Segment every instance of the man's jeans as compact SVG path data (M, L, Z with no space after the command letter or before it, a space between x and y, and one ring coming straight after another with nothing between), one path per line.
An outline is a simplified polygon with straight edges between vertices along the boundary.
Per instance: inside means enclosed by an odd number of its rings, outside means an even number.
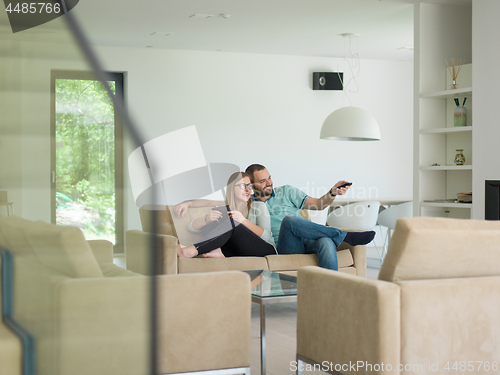
M337 248L343 241L347 233L336 228L326 226L317 224L298 216L288 215L283 219L280 230L277 248L279 254L309 254L314 253L318 254L318 260L320 267L334 270L338 270Z

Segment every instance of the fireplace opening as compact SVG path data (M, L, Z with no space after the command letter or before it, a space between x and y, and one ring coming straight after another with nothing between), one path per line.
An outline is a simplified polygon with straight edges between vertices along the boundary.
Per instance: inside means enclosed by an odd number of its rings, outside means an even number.
M485 180L485 220L500 220L500 180Z

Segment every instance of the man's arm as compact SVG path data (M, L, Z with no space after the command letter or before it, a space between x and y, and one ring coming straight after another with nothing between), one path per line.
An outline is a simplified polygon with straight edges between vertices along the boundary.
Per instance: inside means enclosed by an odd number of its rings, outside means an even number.
M319 198L308 197L304 203L303 209L318 210L322 210L331 205L331 204L337 195L344 195L351 186L347 186L342 188L336 188L339 186L347 182L348 181L341 180L334 185L325 195Z
M179 217L184 217L185 213L186 213L188 208L190 207L194 208L201 207L214 207L227 204L224 202L226 201L216 201L204 199L199 199L201 200L193 200L185 201L174 206L174 210L175 214Z

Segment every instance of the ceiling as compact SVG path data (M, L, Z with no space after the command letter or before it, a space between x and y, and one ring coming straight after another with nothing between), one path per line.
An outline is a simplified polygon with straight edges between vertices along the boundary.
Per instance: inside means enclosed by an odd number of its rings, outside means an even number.
M360 35L352 40L354 50L364 59L399 60L413 60L413 4L420 2L471 6L471 0L247 0L81 0L72 11L84 30L87 37L94 45L121 46L147 48L216 51L249 53L331 57L348 56L348 41L339 34L354 33ZM53 21L44 25L18 33L28 37L45 33L54 35L57 22ZM0 38L12 35L5 16L0 23ZM190 17L197 14L211 17Z
M357 33L358 52L362 58L412 60L413 51L397 49L403 47L413 47L413 5L407 1L351 0L140 0L83 0L73 9L92 44L175 49L313 56L344 57L344 39L340 33ZM195 14L214 15L209 18L189 17ZM150 34L155 32L172 33L167 36ZM230 15L225 18L221 14Z
M413 51L406 48L413 47L413 5L418 0L140 0L81 0L74 10L92 43L100 45L110 45L175 49L314 56L339 57L346 56L344 39L340 33L358 33L357 49L362 59L413 60ZM420 2L434 3L471 5L471 0L431 0ZM214 15L209 18L189 17L195 14ZM167 36L150 34L155 32L172 33ZM231 15L225 19L221 14Z

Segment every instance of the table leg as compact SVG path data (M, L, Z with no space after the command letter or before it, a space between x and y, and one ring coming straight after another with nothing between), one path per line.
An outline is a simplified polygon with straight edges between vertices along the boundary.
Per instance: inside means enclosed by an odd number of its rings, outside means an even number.
M296 375L303 375L303 369L302 371L304 364L303 366L303 361L297 358L296 360L297 364Z
M266 373L266 338L265 329L266 331L265 322L265 305L261 304L260 307L260 330L261 352L261 375L265 375Z
M391 238L391 228L387 228L387 232L386 243L384 243L384 259L386 254L387 256L387 251Z

